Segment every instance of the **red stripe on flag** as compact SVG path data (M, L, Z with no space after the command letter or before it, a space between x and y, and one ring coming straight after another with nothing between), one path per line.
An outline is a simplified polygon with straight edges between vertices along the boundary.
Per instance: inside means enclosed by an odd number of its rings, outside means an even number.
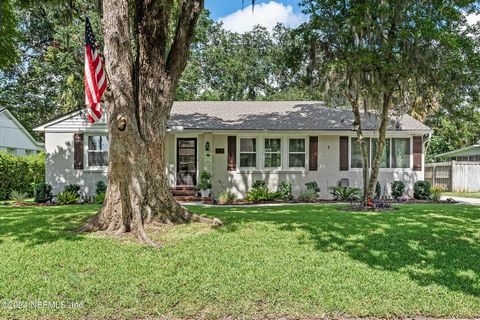
M87 50L86 51L86 58L87 58L86 62L88 66L88 70L90 71L90 76L92 80L93 88L96 100L95 102L96 102L100 101L98 93L97 80L96 82L95 69L96 69L93 63L92 56L92 54L90 46L86 46Z
M88 111L88 121L91 123L98 121L102 115L101 98L107 86L107 80L104 68L103 60L97 49L94 35L87 17L85 28L85 54L84 77L85 101Z

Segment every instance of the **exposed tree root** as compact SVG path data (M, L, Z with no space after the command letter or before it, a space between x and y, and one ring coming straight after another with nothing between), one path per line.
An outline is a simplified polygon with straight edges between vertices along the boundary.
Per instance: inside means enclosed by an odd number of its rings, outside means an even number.
M112 214L111 212L106 212L108 205L104 206L95 215L90 218L84 226L76 230L79 233L98 232L102 232L102 234L115 236L132 235L141 243L155 247L160 248L161 246L150 239L145 230L145 226L151 223L158 222L166 224L181 224L194 222L210 224L216 227L224 226L222 222L219 218L207 218L193 213L186 208L175 202L173 210L170 214L156 214L150 210L147 213L147 219L142 223L133 221L137 219L128 219L128 223L124 223L118 210ZM104 218L109 216L109 219Z

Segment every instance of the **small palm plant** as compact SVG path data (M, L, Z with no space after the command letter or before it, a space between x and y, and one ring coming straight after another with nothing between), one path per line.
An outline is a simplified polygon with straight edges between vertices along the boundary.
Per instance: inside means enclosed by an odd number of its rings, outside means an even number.
M75 192L69 191L64 191L60 193L57 196L58 203L61 205L67 205L76 203L80 198L79 197Z
M357 201L360 197L360 190L359 188L341 187L335 187L331 193L334 196L335 200L344 201L342 202Z
M14 190L13 190L10 195L11 199L16 203L14 204L20 205L24 204L26 199L27 199L28 195L29 194L24 193Z

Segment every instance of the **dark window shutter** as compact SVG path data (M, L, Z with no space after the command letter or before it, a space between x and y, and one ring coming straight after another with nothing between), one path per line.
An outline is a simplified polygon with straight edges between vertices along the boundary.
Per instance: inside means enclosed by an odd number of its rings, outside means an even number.
M422 136L414 136L413 139L413 170L416 171L421 171L422 169L422 153L423 145Z
M230 171L235 171L236 169L236 136L228 136L228 145L227 147L228 151L227 166L227 170Z
M348 171L349 167L349 163L348 158L349 160L348 154L349 142L349 138L347 137L342 136L341 138L340 136L340 171Z
M313 136L309 137L309 170L312 171L317 171L318 169L318 137L316 136Z
M81 133L75 133L74 136L74 169L77 170L83 170L84 147L83 138L83 134Z

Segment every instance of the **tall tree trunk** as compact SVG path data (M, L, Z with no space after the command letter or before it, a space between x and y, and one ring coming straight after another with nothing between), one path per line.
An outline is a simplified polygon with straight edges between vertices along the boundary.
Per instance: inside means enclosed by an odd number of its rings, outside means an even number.
M386 131L388 124L389 117L388 119L389 112L391 108L391 99L392 95L391 92L385 92L383 96L383 101L381 113L381 121L379 129L379 136L377 144L376 152L373 156L372 165L371 169L370 176L366 190L366 195L367 199L372 198L374 193L381 163L382 158L385 146L386 136Z
M352 104L352 109L354 116L354 123L361 154L362 160L362 170L363 192L364 190L363 199L363 203L366 204L369 198L367 193L369 177L368 149L366 143L365 139L363 135L361 116L359 101L359 99L355 99L355 100Z
M358 82L358 74L347 68L347 73L348 85L346 94L349 99L352 109L354 116L354 128L357 134L358 143L359 143L362 160L362 174L363 190L364 192L362 201L364 205L366 204L368 199L366 191L368 186L369 175L368 158L368 151L363 134L360 107L361 107L360 103L361 97L359 93Z
M134 27L130 26L128 0L103 0L103 31L105 42L106 68L109 81L109 89L106 95L109 136L109 162L108 185L105 202L102 208L88 223L84 229L89 231L104 230L114 233L132 232L142 241L151 243L144 231L144 223L154 220L167 223L173 223L191 221L205 221L219 223L193 214L177 203L171 193L167 175L165 154L167 137L167 123L173 103L174 90L179 77L185 66L187 54L196 22L203 6L203 0L187 0L181 1L176 32L168 52L168 32L172 1L168 0L151 0L137 1L134 16ZM132 51L131 32L133 28L135 46Z

